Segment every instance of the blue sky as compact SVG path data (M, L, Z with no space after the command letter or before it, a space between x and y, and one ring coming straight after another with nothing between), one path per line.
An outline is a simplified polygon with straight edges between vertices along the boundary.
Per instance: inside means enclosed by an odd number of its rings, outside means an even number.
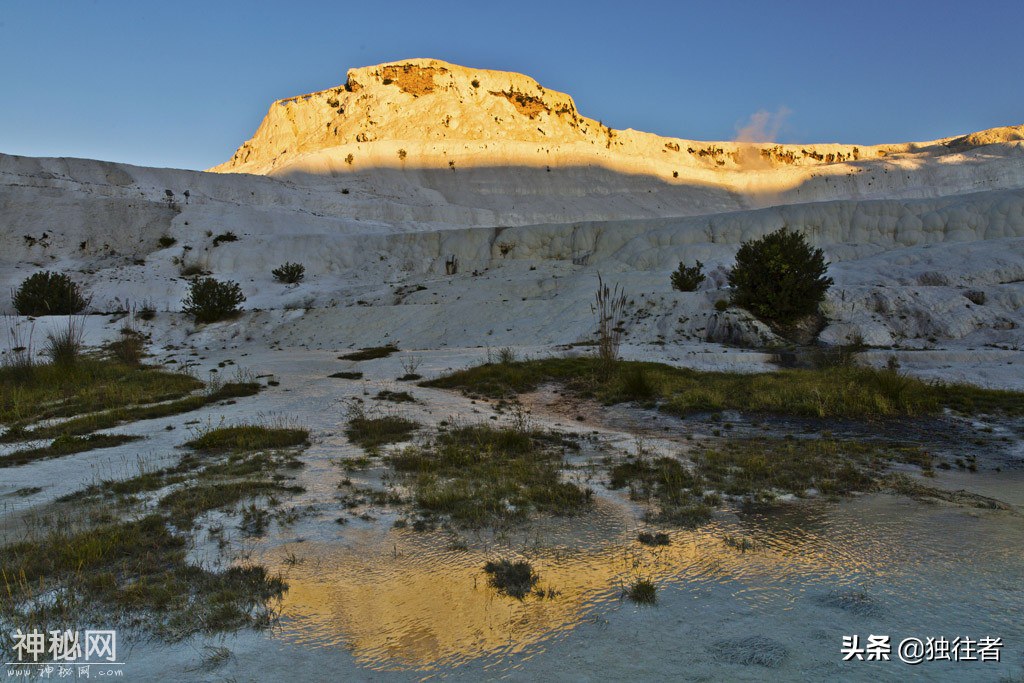
M699 140L731 140L756 111L789 111L778 128L778 141L876 143L932 139L996 126L1024 123L1024 52L1021 48L1024 2L877 1L635 2L452 2L236 1L0 0L0 152L39 156L73 156L196 169L223 162L254 131L272 100L341 84L348 68L412 57L433 57L468 66L525 72L546 87L572 94L581 113L610 125Z

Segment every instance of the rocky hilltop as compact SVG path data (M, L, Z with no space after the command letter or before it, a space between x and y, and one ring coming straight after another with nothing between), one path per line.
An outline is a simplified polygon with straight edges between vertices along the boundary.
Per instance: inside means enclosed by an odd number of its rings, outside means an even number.
M632 130L616 130L579 113L571 96L545 88L532 78L516 73L467 68L432 59L415 59L350 70L343 86L275 101L254 136L242 145L229 161L210 170L218 172L272 173L300 162L304 156L339 148L373 149L364 143L391 142L428 143L427 152L414 158L399 152L389 165L435 166L458 148L436 143L480 142L479 151L490 150L491 162L508 161L500 157L507 148L493 143L528 143L534 154L522 153L517 163L536 155L540 161L556 150L575 149L581 156L645 158L651 168L672 166L678 169L758 170L776 166L815 166L872 159L934 147L940 152L1024 139L1023 127L1008 127L926 143L871 146L834 144L784 145L755 140L710 143L663 137ZM352 154L349 167L368 163Z
M293 177L306 174L305 184L328 178L363 178L372 173L394 194L415 196L409 186L437 191L455 203L505 211L504 222L690 215L779 204L853 198L919 198L961 193L970 182L960 171L982 159L998 171L989 175L985 190L1024 185L1019 163L1024 127L1007 127L928 142L881 145L829 144L785 145L762 141L704 142L659 136L633 130L615 130L579 113L571 96L547 89L526 75L462 67L437 60L415 59L349 70L345 85L274 102L257 131L229 161L210 170ZM560 211L542 212L548 196L588 198L589 208L561 205ZM532 215L518 215L507 196L533 196ZM617 209L603 211L606 203L617 203Z
M647 161L652 169L661 164L678 168L762 168L768 165L813 165L846 161L905 150L907 146L861 147L850 145L801 146L747 143L706 143L661 137L632 130L616 130L579 114L570 95L549 90L523 74L467 68L435 60L418 59L350 70L343 86L275 101L253 138L242 145L230 161L210 170L267 174L297 163L304 155L375 142L431 143L414 158L401 153L387 165L436 166L459 148L435 143L472 142L486 143L475 148L492 161L501 161L509 146L493 143L528 143L515 160L519 164L534 155L546 165L552 152L574 150L582 157L653 157ZM347 165L366 164L367 158L357 159L354 152Z

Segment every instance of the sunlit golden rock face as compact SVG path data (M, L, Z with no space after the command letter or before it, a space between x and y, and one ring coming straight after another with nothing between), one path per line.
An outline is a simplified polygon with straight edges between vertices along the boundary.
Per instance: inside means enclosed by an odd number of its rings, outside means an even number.
M350 70L344 86L276 101L252 139L242 145L230 161L211 170L267 173L287 166L304 154L365 143L403 141L434 144L411 155L409 149L395 150L393 161L428 167L445 167L445 154L459 152L457 142L531 143L530 150L518 150L516 164L534 155L538 163L556 147L583 146L576 154L643 158L650 162L669 162L675 166L714 169L761 168L777 165L813 165L857 160L864 156L900 151L895 147L875 148L828 144L809 147L763 144L748 140L736 143L702 143L647 134L631 130L615 130L579 114L571 96L545 88L523 74L469 68L429 59L415 59ZM499 147L481 147L482 155L494 162L507 162L508 150ZM349 167L366 162L350 150Z
M349 178L369 179L376 190L414 204L440 196L454 204L502 212L510 223L520 222L521 202L493 199L524 193L598 200L605 195L623 195L618 212L599 210L600 219L708 214L781 204L850 199L935 197L963 192L977 162L991 166L989 189L1017 188L1024 184L1022 127L1007 127L939 141L875 146L840 144L782 145L741 132L733 142L705 142L663 137L630 129L617 131L579 113L571 96L546 88L524 74L463 67L432 59L414 59L350 70L344 85L274 102L255 134L226 162L211 171L273 175L321 185ZM590 220L596 216L574 205L545 212L544 220ZM996 152L978 158L979 147Z
M422 142L511 140L544 144L581 142L604 145L615 132L578 114L570 96L545 89L532 79L519 74L472 69L425 58L349 70L345 85L275 102L254 137L243 145L230 161L212 170L264 173L287 164L302 154L351 144L403 140ZM395 160L422 163L423 159L400 158L396 151Z

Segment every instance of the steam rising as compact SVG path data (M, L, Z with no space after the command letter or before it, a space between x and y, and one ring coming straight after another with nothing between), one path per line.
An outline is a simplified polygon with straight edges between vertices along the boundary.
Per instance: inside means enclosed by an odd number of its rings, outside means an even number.
M783 106L774 112L760 110L752 114L745 125L737 128L737 134L734 141L738 143L736 162L748 170L757 170L771 168L771 163L762 158L757 144L774 142L783 124L792 111Z
M747 123L737 130L736 142L762 143L775 141L780 129L792 111L783 105L775 112L760 110L751 115Z

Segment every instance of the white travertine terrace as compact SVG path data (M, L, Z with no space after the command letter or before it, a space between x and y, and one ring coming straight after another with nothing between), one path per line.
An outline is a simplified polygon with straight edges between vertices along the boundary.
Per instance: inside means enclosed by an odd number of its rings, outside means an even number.
M150 300L161 309L178 310L186 284L177 274L183 260L239 281L257 313L247 319L248 331L274 343L320 346L379 344L386 334L410 348L576 342L593 334L589 304L597 271L624 284L642 312L629 326L628 344L656 353L698 341L770 342L770 332L736 312L716 313L714 301L726 297L724 274L740 242L785 225L804 232L830 256L835 284L825 308L830 320L820 339L835 344L861 337L871 345L923 349L946 344L947 358L979 348L1019 350L1024 335L1024 127L1005 127L929 142L883 145L699 142L610 129L578 113L571 97L544 88L526 76L418 59L351 70L343 86L275 102L255 134L227 162L205 172L136 167L99 161L0 156L0 279L6 291L39 267L77 271L99 308L116 299ZM712 275L697 294L671 292L667 274L681 261L703 260ZM287 260L306 264L307 281L294 289L272 282L269 270ZM240 239L213 247L211 237L230 231ZM227 326L212 326L201 334L231 334ZM170 248L157 244L162 235L177 240ZM445 274L454 258L459 272Z

